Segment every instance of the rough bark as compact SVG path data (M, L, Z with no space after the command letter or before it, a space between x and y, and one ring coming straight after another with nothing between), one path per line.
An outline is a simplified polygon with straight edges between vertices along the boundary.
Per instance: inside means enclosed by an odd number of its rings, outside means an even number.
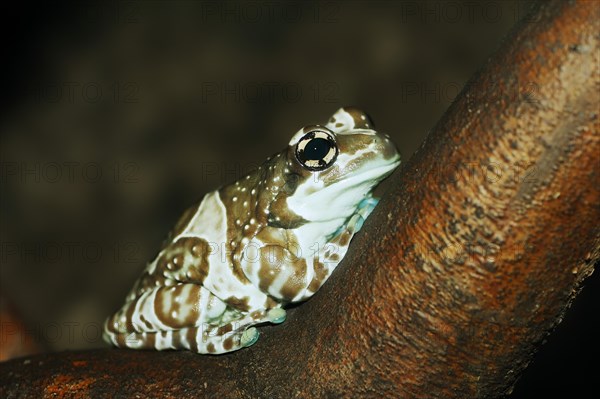
M321 291L309 302L292 310L287 321L279 326L262 328L262 336L254 347L224 356L201 356L186 352L163 352L116 350L51 354L7 362L0 366L0 396L100 396L245 397L399 397L488 398L508 393L544 337L559 322L600 254L600 193L599 74L598 65L600 21L599 8L591 2L552 2L543 3L534 15L520 25L459 96L413 158L394 176L391 188L357 237L344 261Z

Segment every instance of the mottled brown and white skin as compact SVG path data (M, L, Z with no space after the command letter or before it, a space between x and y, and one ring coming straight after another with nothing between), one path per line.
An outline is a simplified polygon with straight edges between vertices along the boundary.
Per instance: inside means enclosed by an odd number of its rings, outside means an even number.
M188 209L177 223L157 257L147 267L132 289L121 309L106 321L104 335L105 339L117 346L131 348L186 349L199 353L224 353L252 345L258 338L257 323L282 323L285 319L284 305L305 300L317 292L344 256L352 237L358 230L377 202L370 192L400 164L400 156L387 135L376 132L368 116L352 106L337 110L325 126L314 125L302 128L296 133L283 151L269 158L259 167L238 181L207 194L199 204Z

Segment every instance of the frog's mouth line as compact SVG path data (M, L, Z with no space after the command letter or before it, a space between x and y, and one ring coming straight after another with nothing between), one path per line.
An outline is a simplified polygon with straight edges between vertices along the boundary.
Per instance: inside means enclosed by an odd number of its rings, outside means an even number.
M359 184L369 181L375 181L374 185L378 184L382 180L389 176L401 163L400 157L396 161L375 167L364 170L357 174L351 176L344 179L339 180L332 184L333 185L340 183L358 181ZM349 184L348 187L355 185L356 184Z

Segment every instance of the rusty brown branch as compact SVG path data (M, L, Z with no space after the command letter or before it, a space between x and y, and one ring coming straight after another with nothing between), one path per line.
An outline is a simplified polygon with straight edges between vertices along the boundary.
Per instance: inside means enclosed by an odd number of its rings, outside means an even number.
M407 165L393 176L393 186L367 223L344 262L324 288L306 304L295 309L283 325L264 328L262 337L254 347L220 357L201 356L186 352L152 352L117 350L53 354L1 364L0 391L3 397L73 393L95 397L121 395L192 397L354 397L494 397L509 391L544 336L558 323L600 255L600 193L599 74L598 65L600 21L599 8L590 2L544 2L536 16L524 22L466 88Z

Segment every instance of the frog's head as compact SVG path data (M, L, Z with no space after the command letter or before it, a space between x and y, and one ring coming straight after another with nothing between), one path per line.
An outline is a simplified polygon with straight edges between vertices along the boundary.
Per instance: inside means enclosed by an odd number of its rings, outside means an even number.
M321 224L324 230L332 229L333 231L355 212L360 202L367 197L378 183L390 174L400 164L400 155L387 135L375 131L372 122L364 112L352 107L339 108L325 126L315 125L302 128L292 138L288 145L286 167L287 185L292 185L286 200L287 209L305 221Z

